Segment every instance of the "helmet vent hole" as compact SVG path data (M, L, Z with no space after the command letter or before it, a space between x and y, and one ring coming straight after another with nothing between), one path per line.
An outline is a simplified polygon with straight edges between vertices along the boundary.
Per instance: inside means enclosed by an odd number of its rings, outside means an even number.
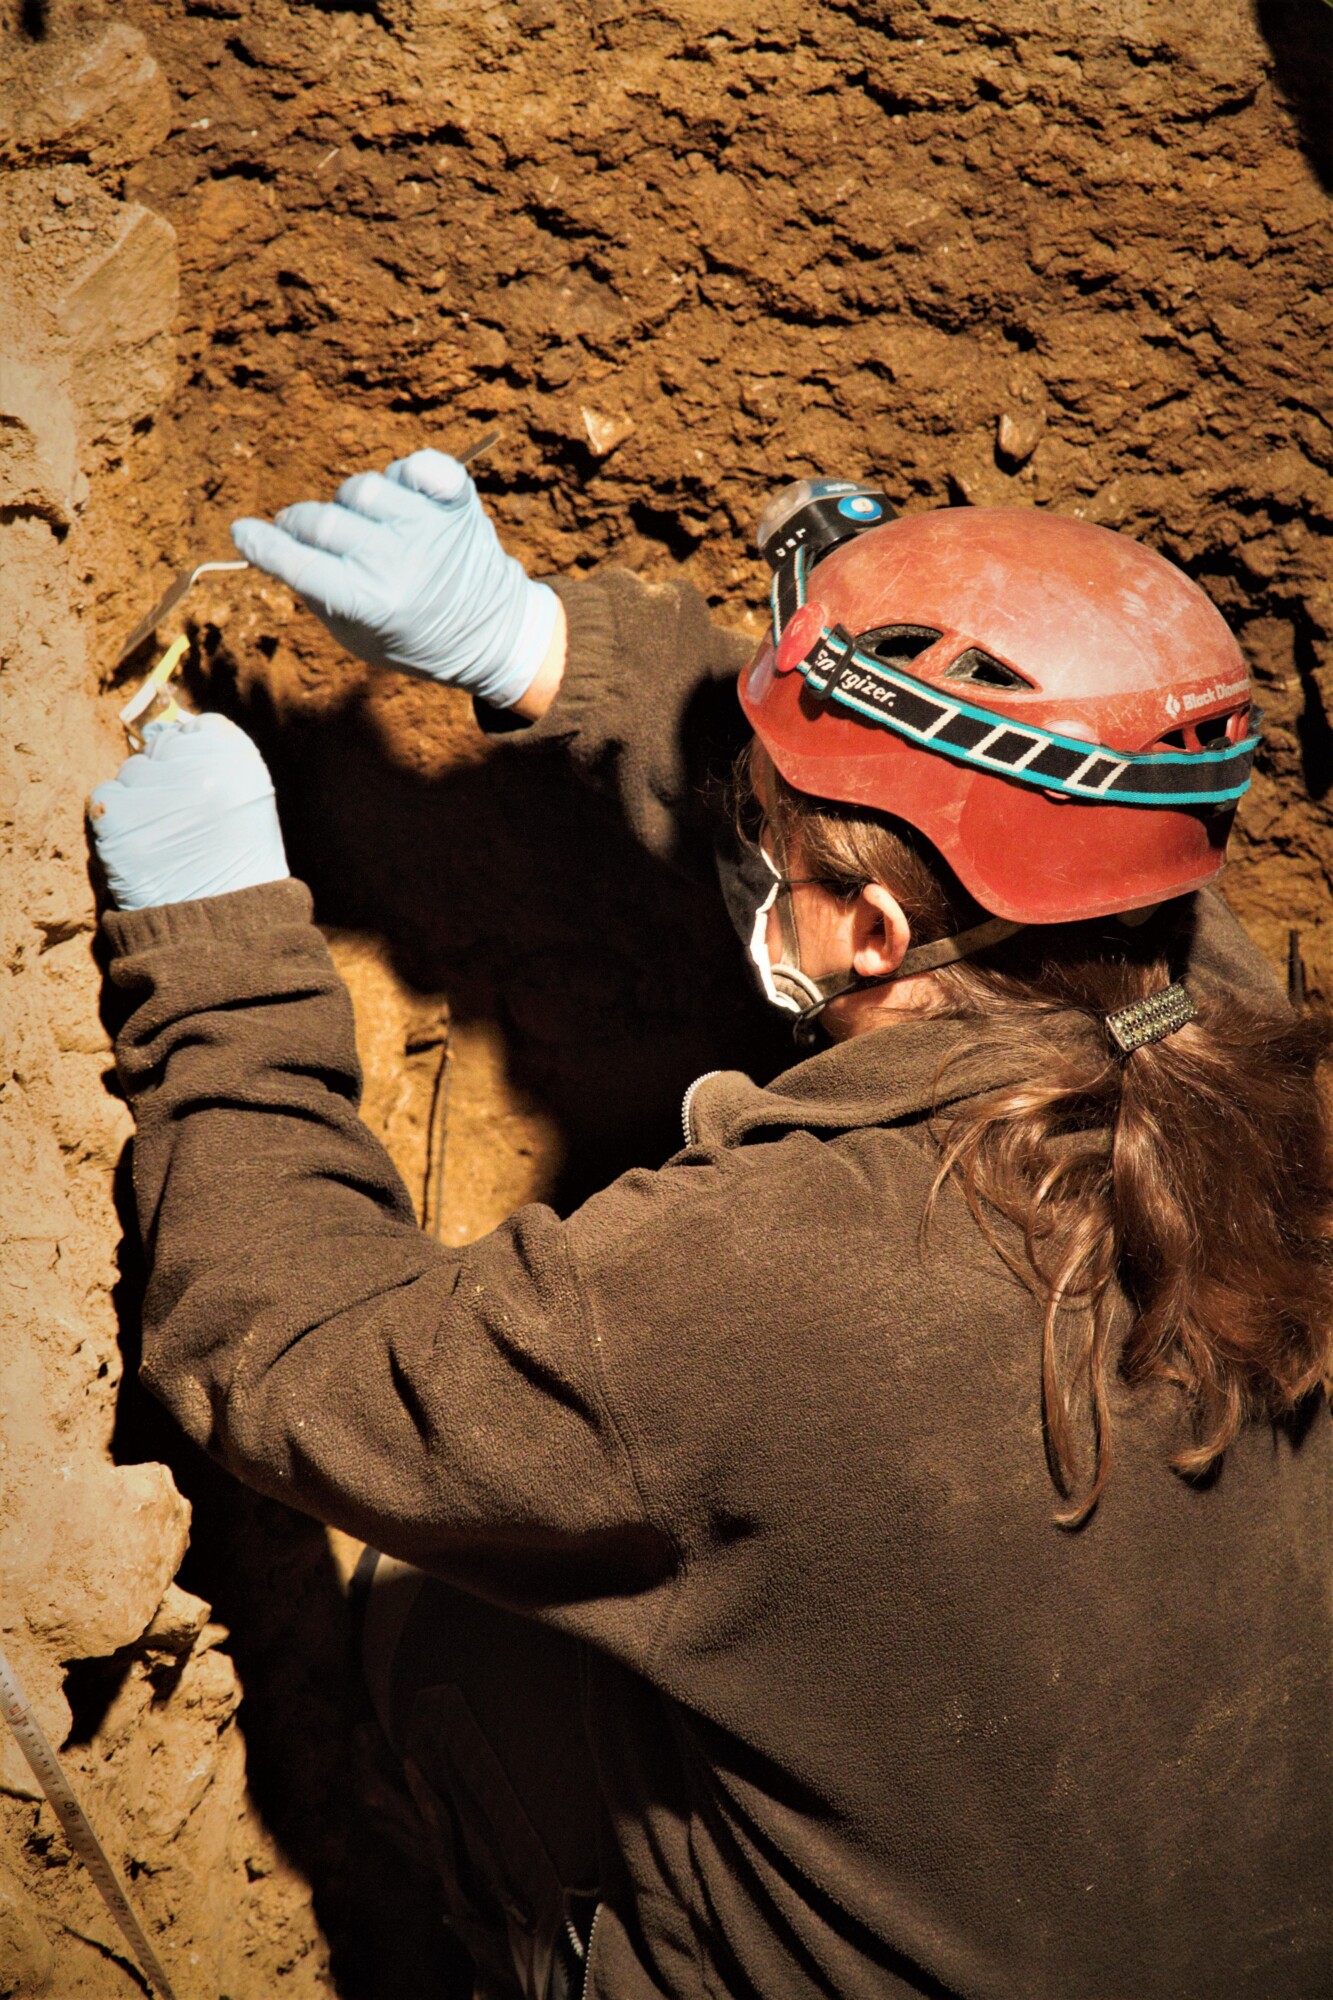
M1006 664L977 648L969 648L959 655L947 668L945 678L951 682L1028 691L1033 685L1028 679Z
M1236 730L1237 715L1243 720L1249 711L1242 710L1223 717L1212 717L1171 729L1163 733L1152 746L1152 750L1194 753L1203 750L1221 749L1228 744L1240 741L1244 729Z
M901 666L908 664L940 640L942 633L936 629L912 625L897 625L871 629L858 635L856 642L858 648L886 665Z
M1215 717L1200 721L1196 726L1197 741L1205 748L1216 748L1227 742L1230 717Z

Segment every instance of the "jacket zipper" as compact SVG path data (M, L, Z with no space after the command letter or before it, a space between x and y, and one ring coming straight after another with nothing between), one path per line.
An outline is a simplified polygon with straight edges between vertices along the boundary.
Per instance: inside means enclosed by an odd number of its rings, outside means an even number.
M599 1899L595 1909L586 1944L583 1951L583 1977L580 1989L580 2000L587 2000L591 1970L593 1946L597 1925L600 1919L603 1905Z
M702 1074L693 1081L686 1092L682 1103L681 1118L685 1146L690 1146L695 1142L692 1126L692 1114L694 1099L699 1087L712 1078L723 1073L719 1068Z

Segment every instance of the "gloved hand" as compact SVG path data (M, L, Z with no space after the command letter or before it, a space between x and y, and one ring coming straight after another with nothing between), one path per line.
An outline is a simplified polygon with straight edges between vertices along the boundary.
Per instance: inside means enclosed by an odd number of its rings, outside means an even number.
M286 878L289 874L270 776L259 750L241 729L222 715L210 713L173 722L151 722L144 731L145 749L126 760L115 778L97 786L91 797L89 815L94 843L115 905L124 910L194 900Z
M283 509L272 523L242 518L232 525L233 540L244 557L291 587L343 645L364 660L458 685L501 707L512 707L526 693L543 661L555 628L558 602L548 586L530 580L517 560L505 554L465 469L455 460L430 449L391 464L386 475L362 472L342 483L334 503L302 502Z

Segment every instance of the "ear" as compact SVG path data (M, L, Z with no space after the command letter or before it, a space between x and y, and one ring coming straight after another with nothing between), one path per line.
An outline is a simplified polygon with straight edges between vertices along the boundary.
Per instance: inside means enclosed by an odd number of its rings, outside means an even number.
M852 911L853 970L862 978L881 978L896 971L908 951L911 940L910 927L901 906L888 889L881 884L872 882L861 890Z

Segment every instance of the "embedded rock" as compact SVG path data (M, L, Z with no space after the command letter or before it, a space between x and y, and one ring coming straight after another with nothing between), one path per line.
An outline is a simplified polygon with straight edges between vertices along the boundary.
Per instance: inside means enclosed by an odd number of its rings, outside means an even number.
M166 84L141 32L121 22L89 23L33 45L11 40L0 59L0 167L31 166L68 161L85 162L95 168L122 166L142 158L164 139L170 123L170 99Z
M38 1911L7 1869L0 1867L0 2000L32 2000L49 1993L54 1957L51 1944L43 1929Z
M67 528L73 515L78 467L77 440L73 412L62 385L10 355L0 354L0 507L43 516L59 526Z
M178 304L175 231L161 216L135 204L121 207L110 240L98 246L87 262L77 267L56 309L57 337L69 359L73 394L80 408L90 443L106 446L159 407L171 388L175 364L172 330Z

